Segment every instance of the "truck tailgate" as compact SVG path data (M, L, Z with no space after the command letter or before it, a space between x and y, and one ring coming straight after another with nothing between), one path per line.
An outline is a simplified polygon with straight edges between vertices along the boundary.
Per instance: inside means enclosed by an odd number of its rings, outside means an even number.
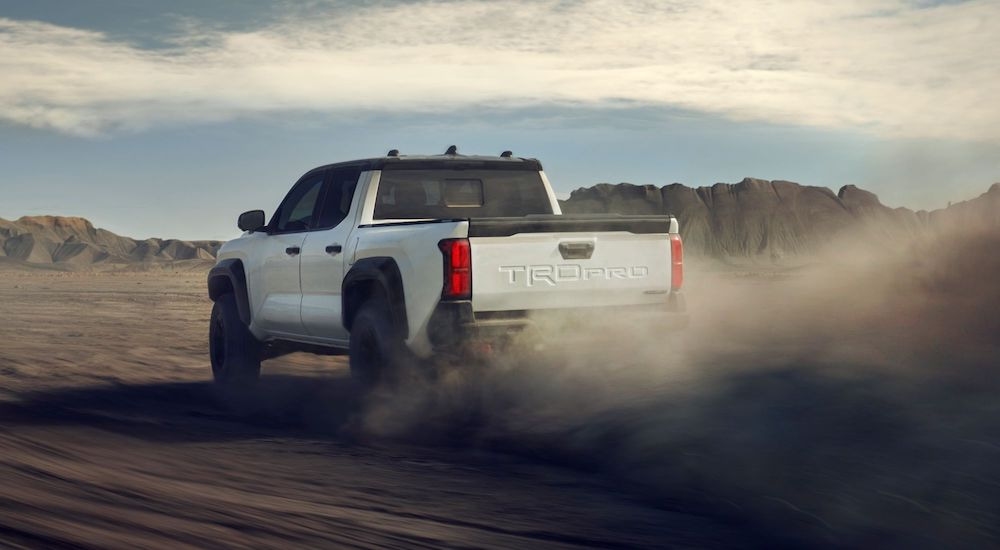
M472 257L473 307L474 311L498 311L617 306L663 303L667 300L671 285L670 245L669 232L676 229L676 222L666 216L585 216L564 215L521 218L470 219L469 233Z

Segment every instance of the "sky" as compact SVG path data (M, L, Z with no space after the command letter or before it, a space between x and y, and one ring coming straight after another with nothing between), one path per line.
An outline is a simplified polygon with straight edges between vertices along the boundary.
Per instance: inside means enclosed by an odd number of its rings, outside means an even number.
M877 193L886 205L929 210L982 194L1000 174L1000 1L937 2L892 0L839 1L703 0L360 1L168 0L0 0L0 219L41 214L82 216L111 231L140 238L230 239L238 234L234 219L243 211L259 207L270 213L301 173L321 164L383 155L393 147L405 154L437 154L455 143L466 154L497 154L506 149L541 160L559 196L599 182L701 186L756 177L832 187L854 184Z

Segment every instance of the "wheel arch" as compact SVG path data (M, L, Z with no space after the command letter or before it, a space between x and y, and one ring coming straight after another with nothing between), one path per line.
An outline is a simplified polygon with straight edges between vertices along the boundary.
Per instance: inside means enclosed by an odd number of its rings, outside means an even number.
M343 326L350 332L355 317L365 302L373 296L382 295L386 300L393 323L404 339L408 338L409 332L405 298L401 273L395 260L390 257L374 257L358 260L345 276L342 287L342 316Z
M222 260L210 270L208 277L208 288L209 296L214 302L222 296L229 293L234 295L240 319L245 325L249 326L251 321L251 314L244 267L240 259L231 258Z

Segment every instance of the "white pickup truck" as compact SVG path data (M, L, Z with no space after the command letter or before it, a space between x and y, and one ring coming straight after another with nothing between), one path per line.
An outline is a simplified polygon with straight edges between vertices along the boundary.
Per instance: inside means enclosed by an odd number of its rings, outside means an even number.
M385 157L337 163L309 170L291 189L267 224L263 210L244 212L237 223L244 235L223 245L208 278L209 295L214 302L209 331L211 365L216 382L227 385L256 381L262 359L297 350L331 354L349 352L352 375L366 387L422 358L462 355L463 350L501 344L517 332L531 329L534 318L555 312L612 313L619 310L641 311L668 329L687 322L682 294L683 248L674 216L564 215L538 160L514 157L508 150L498 157L459 155L453 146L444 156L400 156L395 149Z

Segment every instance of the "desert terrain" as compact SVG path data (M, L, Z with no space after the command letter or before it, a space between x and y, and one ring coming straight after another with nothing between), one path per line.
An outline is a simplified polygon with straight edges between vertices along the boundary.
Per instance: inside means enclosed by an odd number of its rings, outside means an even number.
M573 318L575 328L592 322L591 339L498 358L489 368L458 368L435 379L360 399L350 390L344 358L294 355L267 361L259 388L249 395L221 395L210 384L205 330L210 309L202 271L70 272L10 270L0 274L0 542L13 547L588 547L979 546L996 544L1000 522L1000 416L996 396L1000 350L1000 285L984 274L1000 270L997 234L987 231L948 236L950 246L929 257L921 246L832 257L818 267L765 271L692 269L688 293L696 321L683 335L663 335L654 326Z
M667 541L698 546L744 545L733 520L696 513L669 500L650 501L629 490L629 484L544 460L461 443L438 434L380 437L357 425L364 409L350 392L344 359L294 355L266 362L260 392L245 402L216 395L209 381L206 330L211 304L205 293L204 273L145 273L0 273L0 522L0 546L35 547L166 548L328 546L371 547L652 547Z
M1000 545L1000 340L1000 184L979 198L928 214L888 208L860 190L824 191L777 182L745 181L736 185L691 190L620 185L578 194L592 208L656 212L679 205L694 213L685 287L693 325L677 334L635 319L572 317L542 325L544 348L534 340L483 365L461 365L361 398L350 385L345 358L295 354L266 361L260 386L246 394L223 394L212 387L208 365L206 273L218 242L120 238L79 218L31 217L0 225L0 546L121 548L242 547L979 547ZM707 231L733 215L738 228ZM831 230L799 231L814 218Z

